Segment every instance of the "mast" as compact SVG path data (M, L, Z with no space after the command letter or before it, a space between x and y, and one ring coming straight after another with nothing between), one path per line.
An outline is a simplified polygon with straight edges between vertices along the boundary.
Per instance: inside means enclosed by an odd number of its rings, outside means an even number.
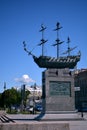
M68 46L68 56L70 56L70 38L68 36L67 40Z
M57 59L59 56L59 45L63 43L64 41L61 42L59 38L59 33L58 35L59 29L63 28L61 27L59 22L57 22L56 27L57 28L53 30L56 31L57 31L57 38L56 41L55 39L56 43L52 45L54 46L57 46Z
M42 36L41 43L37 45L40 45L38 46L42 45L42 56L44 56L44 43L45 43L49 40L45 40L44 37L44 30L47 28L43 26L43 23L41 26L40 32L42 32Z
M70 38L68 36L67 41L68 45L67 49L68 50L61 54L68 54L68 56L72 55L69 53L74 50L74 49L78 47L76 46L72 48L70 46Z

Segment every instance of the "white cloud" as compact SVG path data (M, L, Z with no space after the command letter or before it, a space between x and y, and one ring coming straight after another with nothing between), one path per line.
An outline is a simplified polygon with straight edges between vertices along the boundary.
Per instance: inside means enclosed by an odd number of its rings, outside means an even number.
M15 81L18 82L27 84L32 82L36 82L26 74L23 74L25 75L21 75L23 76L19 78L15 78Z

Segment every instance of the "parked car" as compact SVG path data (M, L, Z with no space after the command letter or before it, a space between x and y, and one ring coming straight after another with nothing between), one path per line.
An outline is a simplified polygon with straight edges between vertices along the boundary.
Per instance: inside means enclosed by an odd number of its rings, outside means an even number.
M43 109L41 105L36 105L35 108L36 111L42 111L42 109Z
M32 114L33 111L33 107L30 107L29 110Z

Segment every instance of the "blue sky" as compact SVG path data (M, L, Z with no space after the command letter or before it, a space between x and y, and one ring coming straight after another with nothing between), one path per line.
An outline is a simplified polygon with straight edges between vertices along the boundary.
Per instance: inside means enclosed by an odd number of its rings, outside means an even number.
M45 34L45 39L49 39L48 40L47 44L45 44L45 52L43 52L47 55L56 56L56 48L51 46L50 45L54 43L56 38L56 34L53 30L56 26L56 22L60 22L62 27L63 27L60 32L60 39L65 41L64 45L60 45L60 51L63 52L66 50L66 41L68 36L70 37L71 41L71 47L78 46L78 47L74 52L73 50L73 54L76 54L80 49L81 53L81 59L77 66L79 69L83 68L87 68L87 56L86 58L87 40L87 1L85 0L0 0L0 92L4 91L3 90L4 82L6 82L7 88L11 88L13 86L19 86L23 83L19 83L14 79L19 79L23 78L24 75L29 75L24 77L28 77L33 81L35 81L37 85L41 85L42 80L41 79L42 72L44 69L39 68L34 62L31 56L28 56L26 52L24 52L22 42L25 41L29 50L31 50L36 45L41 42L40 41L41 37L41 33L39 31L41 23L42 24L44 24L47 28ZM41 47L37 47L33 52L38 57L41 53Z

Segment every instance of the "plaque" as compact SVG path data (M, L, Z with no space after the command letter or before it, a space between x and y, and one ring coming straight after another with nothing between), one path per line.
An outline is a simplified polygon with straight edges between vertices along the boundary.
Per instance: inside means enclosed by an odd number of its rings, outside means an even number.
M50 81L49 86L50 97L51 96L71 96L71 82L69 81L70 82L66 81L68 82L62 81Z

